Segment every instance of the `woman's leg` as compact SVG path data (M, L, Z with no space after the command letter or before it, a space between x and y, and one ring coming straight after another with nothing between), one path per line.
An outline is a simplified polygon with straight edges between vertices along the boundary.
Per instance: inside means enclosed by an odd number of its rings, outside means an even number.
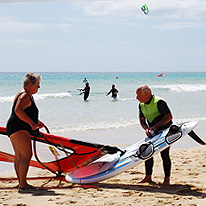
M27 131L23 130L21 130L11 135L10 137L15 153L15 161L14 166L15 164L15 169L19 182L19 187L21 188L25 188L29 187L29 186L26 180L27 172L28 174L29 165L32 155L31 139L30 135Z

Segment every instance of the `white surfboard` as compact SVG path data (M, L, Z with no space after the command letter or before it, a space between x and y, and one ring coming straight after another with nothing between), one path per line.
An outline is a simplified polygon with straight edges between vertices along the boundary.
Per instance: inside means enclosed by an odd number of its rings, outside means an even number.
M143 140L132 145L126 148L125 147L125 152L122 156L121 151L111 155L108 154L89 164L83 167L70 172L66 176L66 180L70 182L75 183L85 184L99 182L108 179L125 171L137 165L146 160L165 149L178 140L184 136L189 133L189 135L199 143L201 143L193 137L192 137L190 133L197 124L197 122L187 122L177 125L173 125L169 128L164 130L152 138L147 137ZM205 142L201 140L203 143Z

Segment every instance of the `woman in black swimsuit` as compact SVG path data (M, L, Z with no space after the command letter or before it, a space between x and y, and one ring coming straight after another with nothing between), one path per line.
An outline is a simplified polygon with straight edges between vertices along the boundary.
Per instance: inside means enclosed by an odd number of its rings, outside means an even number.
M37 93L40 86L41 76L38 74L28 73L25 78L24 82L24 86L22 90L17 94L14 100L12 111L11 115L7 123L6 130L7 128L7 133L10 138L15 154L15 161L14 163L15 169L19 183L20 190L34 188L26 182L26 178L28 171L29 165L32 155L31 139L30 135L32 131L45 125L42 122L38 120L38 109L35 104L34 100L32 96L33 94Z

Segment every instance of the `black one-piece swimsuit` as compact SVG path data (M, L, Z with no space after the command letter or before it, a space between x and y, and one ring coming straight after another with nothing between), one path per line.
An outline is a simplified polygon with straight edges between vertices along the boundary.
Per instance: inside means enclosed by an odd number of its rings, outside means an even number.
M14 133L21 130L25 130L29 132L31 135L32 130L31 126L27 123L21 120L16 114L14 110L18 99L21 94L25 92L21 92L17 97L14 103L12 108L12 112L9 119L7 123L6 130L7 134L9 137ZM30 96L31 104L31 105L25 109L24 110L24 111L37 125L38 121L38 113L39 113L38 109L35 104L33 99Z

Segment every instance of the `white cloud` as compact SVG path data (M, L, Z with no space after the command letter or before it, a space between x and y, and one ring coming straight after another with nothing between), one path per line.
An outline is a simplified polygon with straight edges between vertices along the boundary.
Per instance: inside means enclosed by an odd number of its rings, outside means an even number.
M0 18L0 33L17 33L21 32L25 33L29 32L40 31L47 29L57 28L58 29L67 30L73 26L69 24L51 24L37 23L25 22L15 21L15 19L11 17L3 17L5 18Z
M75 25L88 22L92 24L93 23L121 24L136 26L143 23L139 19L147 20L147 26L150 27L150 26L154 29L162 30L166 30L186 28L200 28L204 27L204 23L206 10L206 0L135 0L89 0L85 1L75 0L0 0L0 2L48 2L52 1L55 2L69 2L71 9L81 11L85 14L85 18L77 18L69 16L61 19L67 20L68 24L51 25L47 24L39 23L33 23L17 22L11 17L6 17L9 19L0 18L0 33L5 32L28 32L45 29L58 27L63 30L68 31L71 29L70 23ZM149 13L146 17L140 9L145 2L149 8Z
M25 3L38 2L36 3L41 2L74 2L81 1L79 2L85 1L89 2L94 1L100 1L98 2L105 1L116 1L114 0L0 0L0 3Z
M50 2L54 1L52 2L65 1L73 1L71 0L0 0L0 3L16 3L25 2L25 3L29 2L27 3L32 2Z
M206 10L206 0L166 0L168 1L162 0L150 0L152 1L146 0L145 1L139 0L120 0L116 1L96 1L78 2L74 4L77 7L82 9L87 15L96 16L105 16L134 17L141 17L142 15L140 8L145 2L148 6L150 11L149 14L153 17L157 17L161 18L163 17L175 19L178 18L190 18L188 19L195 18L193 19L205 18L203 14L205 14Z
M3 45L1 44L10 45L36 45L34 46L38 45L42 45L46 43L48 43L44 40L37 40L31 39L33 40L29 39L24 39L20 38L22 39L0 39L0 44Z
M73 5L73 8L83 11L87 16L106 17L120 18L122 17L127 18L127 17L136 19L144 16L140 9L142 5L146 3L148 6L150 11L148 16L153 18L174 19L178 19L182 18L189 19L196 19L196 20L205 18L206 6L206 0L166 0L168 1L162 0L0 0L0 3L8 3L8 2L12 3L23 2L23 3L30 2L67 2Z
M200 24L202 23L194 22L177 22L173 23L164 23L160 25L154 25L153 28L157 30L174 30L186 28L205 28L206 26L206 25Z
M0 17L0 22L9 21L14 21L16 19L12 16L6 16L4 17Z
M142 19L147 21L146 24L154 29L158 29L165 30L191 28L201 28L205 27L205 22L206 4L206 0L150 0L119 0L117 1L103 1L99 2L97 1L77 2L73 4L75 8L79 10L81 9L87 16L98 17L112 24L121 24L134 25L136 26L142 22ZM149 13L146 17L141 10L140 11L141 6L146 3L149 8ZM169 20L171 23L167 24Z
M78 2L77 2L73 4L77 7L75 8L81 8L87 15L96 16L132 16L137 12L134 12L140 9L137 7L138 3L138 1L130 0L120 0L118 1L96 1Z
M0 33L8 33L25 32L30 32L38 30L41 30L48 26L47 25L40 23L29 23L13 21L3 21L5 22L0 22Z

